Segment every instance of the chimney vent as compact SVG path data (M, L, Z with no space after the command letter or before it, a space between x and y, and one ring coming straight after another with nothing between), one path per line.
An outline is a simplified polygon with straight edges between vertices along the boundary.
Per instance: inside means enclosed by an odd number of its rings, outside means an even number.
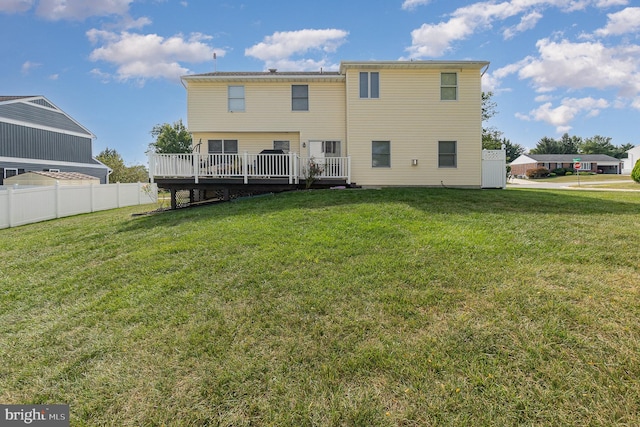
M274 68L270 68L269 71L271 73L276 73L277 71L278 70Z

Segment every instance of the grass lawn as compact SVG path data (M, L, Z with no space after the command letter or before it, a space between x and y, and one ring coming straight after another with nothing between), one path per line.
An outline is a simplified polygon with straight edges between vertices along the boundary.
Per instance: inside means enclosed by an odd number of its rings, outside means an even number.
M283 426L640 425L640 193L531 190L388 189L297 192L135 218L142 206L73 217L0 231L0 403L69 403L72 426L158 426L162 425Z
M590 175L581 173L579 177L581 183L597 182L616 181L627 181L630 183L636 184L629 175L605 174L596 174ZM575 173L571 175L559 176L542 178L534 179L534 181L552 182L565 183L575 183L577 186L578 177Z

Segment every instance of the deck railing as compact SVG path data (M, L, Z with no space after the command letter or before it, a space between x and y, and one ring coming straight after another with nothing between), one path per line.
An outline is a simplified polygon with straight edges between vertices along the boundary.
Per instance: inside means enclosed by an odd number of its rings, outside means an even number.
M311 170L314 174L314 179L343 179L350 184L350 157L301 158L297 153L277 154L251 154L245 152L241 154L165 154L149 153L149 176L152 183L156 177L169 178L194 178L196 184L200 178L242 178L246 185L250 179L269 178L286 178L290 184L299 183L300 178L304 179L308 177Z

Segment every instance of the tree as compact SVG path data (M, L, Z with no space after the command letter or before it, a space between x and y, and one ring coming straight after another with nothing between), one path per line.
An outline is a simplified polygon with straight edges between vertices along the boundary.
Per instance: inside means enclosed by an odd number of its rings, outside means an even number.
M125 165L124 161L119 153L115 149L111 149L107 147L100 153L95 158L113 170L109 176L109 181L113 183L118 182L124 183L143 182L148 182L148 173L146 169L143 165L134 165L129 167Z
M171 125L167 123L155 125L151 131L151 135L157 140L154 142L149 144L149 149L156 153L191 153L192 149L191 145L192 139L181 119Z
M635 182L640 183L640 160L636 161L636 162L631 174L631 177Z
M562 154L575 154L579 152L579 148L582 143L582 138L577 136L569 136L566 132L559 142L562 150Z
M634 144L628 143L620 146L616 146L615 149L614 153L611 155L616 158L621 159L627 156L627 151L632 150L630 149L634 148Z
M483 149L500 149L500 139L502 136L502 132L493 127L482 127L482 145ZM482 105L481 110L482 122L486 122L497 114L497 109L496 111L497 104L492 100L493 92L482 92Z
M594 136L586 139L581 143L580 148L580 152L584 154L601 154L612 155L616 153L616 148L611 142L612 138L608 137L604 137L599 135Z
M544 137L539 140L534 148L530 150L530 154L563 154L561 144L553 138Z

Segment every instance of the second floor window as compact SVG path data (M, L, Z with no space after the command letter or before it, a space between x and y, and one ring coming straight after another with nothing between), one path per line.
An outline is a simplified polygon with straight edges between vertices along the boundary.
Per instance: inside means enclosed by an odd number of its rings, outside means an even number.
M441 100L457 100L457 73L441 73Z
M292 85L292 111L308 111L309 109L308 85Z
M360 72L359 78L360 98L379 98L379 72Z
M245 112L245 93L244 86L228 86L228 110L231 112Z

